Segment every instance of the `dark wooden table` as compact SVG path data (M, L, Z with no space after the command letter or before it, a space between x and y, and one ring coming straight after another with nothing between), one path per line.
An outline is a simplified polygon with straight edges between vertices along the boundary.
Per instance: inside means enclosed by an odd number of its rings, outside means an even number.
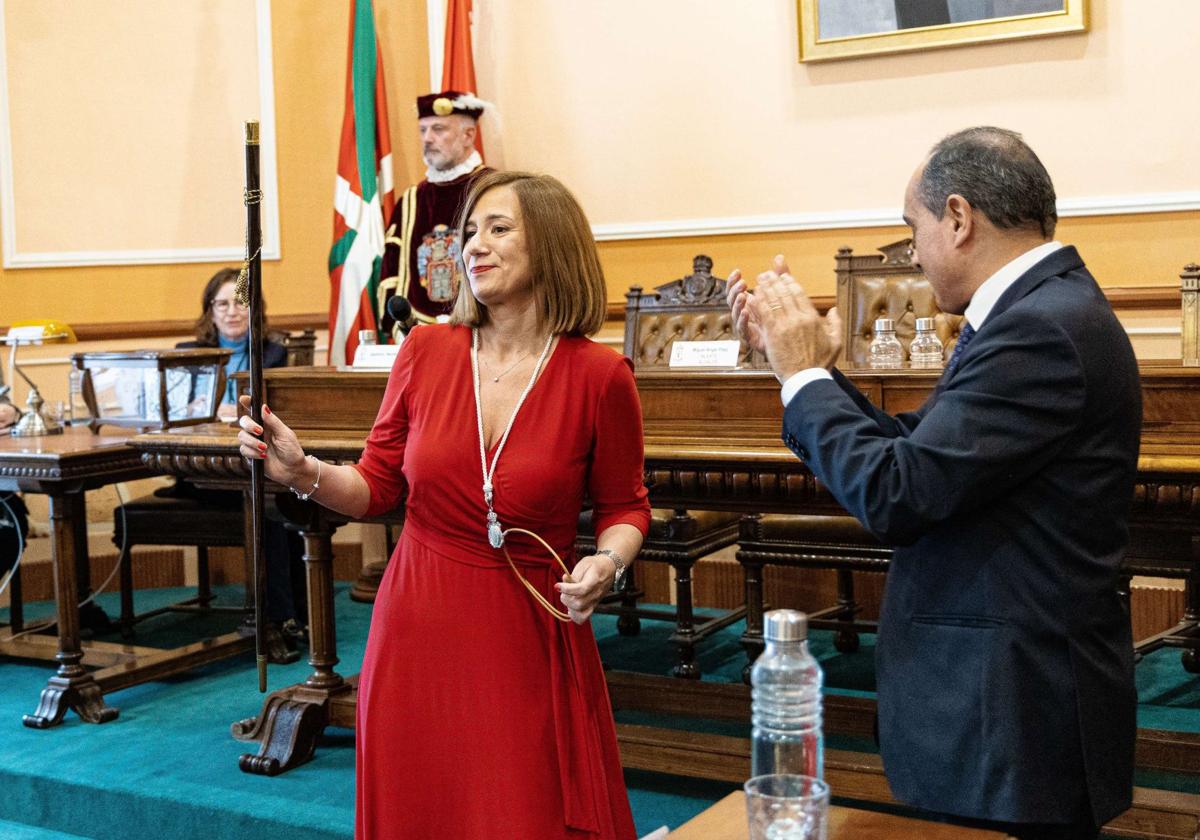
M85 427L69 427L61 434L22 439L0 434L0 489L48 495L58 638L38 634L14 635L21 630L19 617L0 644L1 656L58 661L58 668L42 691L37 711L23 718L25 726L47 729L60 723L69 709L75 711L84 722L103 723L117 718L118 710L106 704L103 694L176 673L252 648L253 641L240 634L231 634L171 650L96 642L81 643L79 616L80 593L87 591L88 554L85 491L113 483L147 477L152 473L143 465L139 453L128 445L130 434L118 430L96 435Z

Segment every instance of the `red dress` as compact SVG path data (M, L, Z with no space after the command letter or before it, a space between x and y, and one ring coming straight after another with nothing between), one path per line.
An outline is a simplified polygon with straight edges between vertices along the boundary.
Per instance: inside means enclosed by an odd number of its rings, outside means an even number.
M558 622L520 584L501 555L487 544L468 328L436 325L416 328L403 345L358 469L371 487L370 515L388 511L407 493L406 525L378 592L359 684L357 723L357 840L452 838L456 840L555 840L559 838L635 838L635 832L622 775L611 708L591 625ZM523 527L541 535L571 567L577 519L586 492L594 507L597 533L618 522L648 530L649 510L643 478L642 413L629 363L612 350L583 338L563 336L516 418L494 476L495 509L504 528ZM562 606L553 586L562 574L545 551L526 536L512 535L506 543L521 572L554 604Z

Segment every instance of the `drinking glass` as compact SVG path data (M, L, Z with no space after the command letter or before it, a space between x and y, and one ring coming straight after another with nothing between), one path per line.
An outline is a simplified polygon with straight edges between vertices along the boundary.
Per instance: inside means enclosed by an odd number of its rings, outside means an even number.
M752 778L744 784L749 824L749 840L827 840L827 816L829 801L829 789L826 783L814 777L790 774L770 774Z

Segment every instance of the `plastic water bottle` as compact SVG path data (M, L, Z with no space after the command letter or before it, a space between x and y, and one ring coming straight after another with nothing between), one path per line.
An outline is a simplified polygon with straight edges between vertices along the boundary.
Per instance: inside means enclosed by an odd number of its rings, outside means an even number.
M944 349L934 330L934 318L917 318L916 323L916 335L910 345L910 351L909 355L912 368L937 369L942 368L944 356Z
M894 321L889 318L880 318L875 321L875 335L868 349L868 364L871 369L897 369L903 367L904 353L903 347L895 335Z
M822 687L823 675L818 663L807 648L807 615L793 610L774 610L766 614L764 620L765 650L754 663L751 673L752 697L752 777L767 774L799 774L823 779Z

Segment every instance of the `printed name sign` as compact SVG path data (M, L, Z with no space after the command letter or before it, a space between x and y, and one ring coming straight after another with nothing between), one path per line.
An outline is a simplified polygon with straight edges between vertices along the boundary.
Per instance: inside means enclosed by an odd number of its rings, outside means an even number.
M673 368L737 368L740 344L737 340L719 340L717 341L675 341L672 346L672 350L669 366Z
M390 370L400 349L400 344L390 344L388 345L359 345L356 351L352 367L354 369L367 369L371 370L386 369Z

